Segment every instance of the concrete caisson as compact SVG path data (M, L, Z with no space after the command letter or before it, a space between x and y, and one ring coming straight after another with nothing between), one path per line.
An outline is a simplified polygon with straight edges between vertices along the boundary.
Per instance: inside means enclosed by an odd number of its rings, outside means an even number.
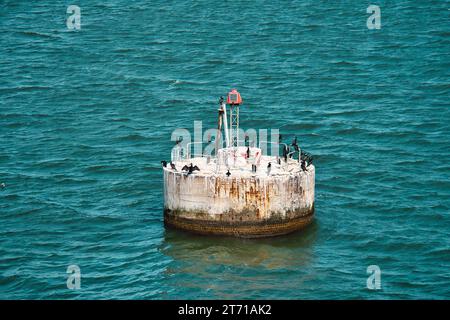
M193 158L188 160L174 162L175 170L168 165L164 168L164 220L166 225L201 234L227 235L251 238L273 236L285 234L304 228L313 220L314 210L315 168L311 163L306 171L302 170L297 160L291 159L280 161L274 157L263 156L259 161L257 172L252 172L251 166L245 164L229 169L230 175L214 161L208 161L204 158ZM180 168L191 163L197 166L201 169L190 174ZM270 170L266 168L270 162Z

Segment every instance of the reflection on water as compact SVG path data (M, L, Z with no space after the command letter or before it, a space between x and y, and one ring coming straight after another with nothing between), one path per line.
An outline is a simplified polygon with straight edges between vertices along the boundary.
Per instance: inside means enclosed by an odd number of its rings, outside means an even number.
M202 263L207 264L217 264L235 266L243 266L256 267L270 269L288 269L300 267L309 264L312 258L311 248L316 238L318 226L315 220L311 225L302 231L288 235L270 238L254 239L244 239L229 237L201 236L178 230L166 228L164 241L161 249L162 253L171 257L176 261L190 262L194 264Z
M310 266L314 257L312 249L316 239L318 229L318 225L315 221L304 230L286 236L258 239L244 239L228 237L203 236L172 229L166 229L164 240L160 247L161 253L173 259L166 270L167 277L177 276L184 275L185 281L181 281L179 285L193 289L208 290L225 290L219 296L223 298L233 298L227 293L226 286L230 289L230 283L234 283L233 288L244 281L250 281L249 285L256 289L261 286L268 287L264 282L270 273L270 286L274 285L282 274L297 272Z

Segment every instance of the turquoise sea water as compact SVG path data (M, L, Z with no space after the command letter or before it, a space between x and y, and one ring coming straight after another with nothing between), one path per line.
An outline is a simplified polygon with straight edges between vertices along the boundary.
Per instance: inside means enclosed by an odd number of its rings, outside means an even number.
M0 190L0 299L177 299L239 298L310 299L385 299L450 298L450 103L450 1L195 1L158 1L92 0L31 2L2 0L0 4L0 182L7 186ZM241 112L241 126L248 128L276 128L289 139L296 134L302 147L316 156L316 220L306 231L274 239L246 240L195 236L163 228L162 172L159 161L170 158L171 132L177 128L193 129L193 120L203 120L204 129L216 125L217 98L233 86L239 89L246 103ZM73 3L81 7L81 31L69 31L66 26L66 8ZM370 3L381 6L381 30L368 30L366 9ZM367 266L378 265L381 270L381 290L366 289ZM74 263L81 268L81 289L68 290L66 268Z

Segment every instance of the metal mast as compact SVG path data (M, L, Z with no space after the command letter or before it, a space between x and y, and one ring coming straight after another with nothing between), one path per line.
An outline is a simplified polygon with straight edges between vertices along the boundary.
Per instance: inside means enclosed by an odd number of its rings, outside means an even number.
M224 130L225 143L225 147L229 147L230 144L229 139L228 125L227 122L226 105L224 101L223 97L220 97L219 102L220 107L218 110L218 125L216 141L215 150L217 156L219 148L220 147L222 146L221 136L222 126Z
M230 105L230 141L231 147L237 147L239 142L239 105Z
M242 99L240 93L236 89L232 89L228 94L227 99L227 104L230 105L230 122L229 147L237 147L239 143L239 107L242 103Z

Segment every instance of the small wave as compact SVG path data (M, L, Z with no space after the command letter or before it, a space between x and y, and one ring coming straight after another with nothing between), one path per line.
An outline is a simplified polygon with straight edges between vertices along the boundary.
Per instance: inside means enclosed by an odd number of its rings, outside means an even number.
M40 161L35 164L39 167L52 168L58 167L66 163L71 159L65 158L55 158L53 159L48 159L41 161Z
M96 165L90 166L85 169L87 172L96 173L118 173L116 174L122 173L126 173L128 170L128 168L120 167L113 167L110 165L104 164L106 165Z
M450 261L450 248L440 248L438 249L432 250L427 254L432 256L434 256L432 257L447 259L445 260Z
M122 117L118 118L112 118L111 121L114 122L129 122L130 120L129 118L125 118Z
M18 87L4 88L0 88L0 92L9 92L24 91L43 90L49 90L53 88L46 86L20 86Z
M163 105L167 106L176 105L184 105L188 102L186 100L178 99L168 99L163 102Z
M146 137L143 136L139 134L130 134L128 135L119 137L118 139L120 140L127 141L137 141L146 140Z
M214 59L209 59L211 60L207 60L206 63L212 65L220 65L225 64L225 61L224 60Z
M354 135L356 134L365 132L365 130L360 129L362 128L353 127L351 128L349 128L338 130L335 132L339 135Z
M332 61L331 63L336 65L339 66L354 66L360 64L356 62L355 62L340 60L338 61Z
M61 39L62 37L59 35L44 33L37 32L33 31L15 31L19 34L25 36L31 37L48 38L57 38Z

